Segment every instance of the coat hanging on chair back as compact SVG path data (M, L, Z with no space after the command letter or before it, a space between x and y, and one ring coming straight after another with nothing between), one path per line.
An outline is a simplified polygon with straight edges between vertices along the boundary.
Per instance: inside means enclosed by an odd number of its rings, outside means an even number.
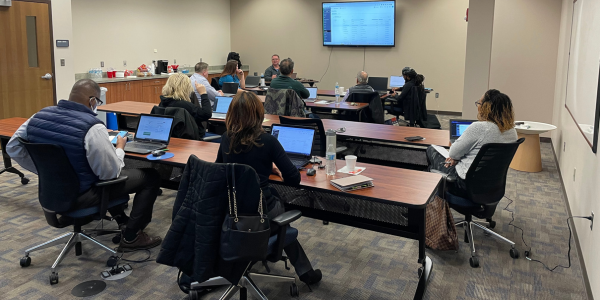
M306 117L305 104L295 91L291 89L275 89L269 88L266 95L264 105L265 110L265 114L271 114L283 116L302 117Z
M234 60L238 61L238 68L240 69L242 68L242 64L240 58L240 54L236 52L230 52L227 57L227 58L226 62L230 60Z

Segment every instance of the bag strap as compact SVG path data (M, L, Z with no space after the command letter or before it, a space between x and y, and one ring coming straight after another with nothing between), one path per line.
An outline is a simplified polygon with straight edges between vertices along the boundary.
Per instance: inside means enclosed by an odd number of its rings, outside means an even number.
M237 203L235 177L235 163L231 164L227 164L226 169L227 171L228 193L229 215L234 215L234 222L238 223ZM263 193L262 189L258 189L260 190L260 194L258 211L261 218L261 223L264 223L263 204L262 206L263 198ZM231 200L231 193L233 193L233 213L231 206L232 201ZM231 173L231 180L232 184L230 187L229 176Z

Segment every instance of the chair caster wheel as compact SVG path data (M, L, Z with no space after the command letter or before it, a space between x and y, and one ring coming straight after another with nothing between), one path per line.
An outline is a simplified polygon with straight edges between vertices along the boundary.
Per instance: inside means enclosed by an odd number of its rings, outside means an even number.
M477 257L470 257L469 262L471 267L474 268L478 268L479 266L479 261Z
M116 256L110 256L108 260L107 261L106 265L109 267L113 267L117 265L119 258Z
M112 242L115 244L120 244L121 236L121 234L119 234L115 235L112 239Z
M494 229L496 225L496 221L489 221L489 227L490 229Z
M30 266L31 262L31 258L29 256L25 256L20 259L20 266L22 267L26 267Z
M21 183L24 185L29 183L30 180L28 178L24 177L21 178Z
M190 290L189 295L189 299L192 300L199 300L200 298L199 292L195 290Z
M299 290L296 284L297 283L292 283L290 286L290 295L293 297L299 297Z
M509 254L510 252L510 256L514 259L518 259L520 255L519 251L517 249L513 248L511 248Z
M159 189L157 193L158 196L161 196L163 194L163 190L161 189Z
M54 272L52 272L49 277L50 284L53 285L58 283L59 281L58 273Z

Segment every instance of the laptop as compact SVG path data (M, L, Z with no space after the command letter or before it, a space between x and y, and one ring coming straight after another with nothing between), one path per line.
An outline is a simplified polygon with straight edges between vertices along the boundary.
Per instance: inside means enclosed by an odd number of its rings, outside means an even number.
M247 88L251 88L258 87L260 82L261 77L259 76L248 76L245 81L245 87Z
M388 78L386 77L369 77L368 80L368 84L376 91L381 95L389 93L388 92Z
M215 100L212 116L212 118L219 119L225 119L228 110L233 98L231 97L225 97L217 96Z
M308 164L311 157L315 131L315 129L307 127L289 125L279 124L272 124L271 133L280 143L284 149L287 155L295 166L299 169Z
M239 83L231 82L225 82L227 83L223 83L222 90L223 94L227 97L232 97L236 94L237 94L239 86Z
M172 116L141 114L137 125L133 141L126 144L124 151L127 152L142 154L146 154L156 150L165 149L169 143L171 135L174 120Z
M308 98L303 100L306 102L313 102L317 100L317 92L318 88L316 87L308 87L307 90L308 90L310 94Z
M405 80L403 76L390 76L390 87L393 88L403 87L404 83L405 85Z
M477 122L477 120L455 119L450 119L450 140L451 144L454 143L473 122Z

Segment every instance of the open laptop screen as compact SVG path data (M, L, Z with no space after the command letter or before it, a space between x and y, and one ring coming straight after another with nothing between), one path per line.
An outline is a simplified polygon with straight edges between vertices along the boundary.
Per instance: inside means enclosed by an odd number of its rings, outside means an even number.
M386 91L388 87L388 78L386 77L369 77L368 80L368 84L376 91Z
M284 149L288 154L298 154L308 156L311 154L315 130L310 128L295 127L287 126L283 126L276 124L272 124L272 135L277 138L280 143Z
M233 98L231 97L221 97L219 96L215 98L217 99L216 104L214 111L214 112L219 113L224 113L226 114L231 103Z
M474 122L476 122L476 120L467 120L453 119L455 120L450 120L450 132L451 138L457 139L457 138L461 136L468 127Z
M171 130L173 122L173 117L159 116L141 115L136 132L135 137L136 141L147 141L156 142L167 143L169 142Z
M310 92L310 97L309 95L308 99L316 99L317 97L317 89L319 89L315 87L315 88L310 87L306 89Z
M404 83L405 85L405 81L404 77L400 76L390 76L390 87L394 88L399 87L403 87Z

